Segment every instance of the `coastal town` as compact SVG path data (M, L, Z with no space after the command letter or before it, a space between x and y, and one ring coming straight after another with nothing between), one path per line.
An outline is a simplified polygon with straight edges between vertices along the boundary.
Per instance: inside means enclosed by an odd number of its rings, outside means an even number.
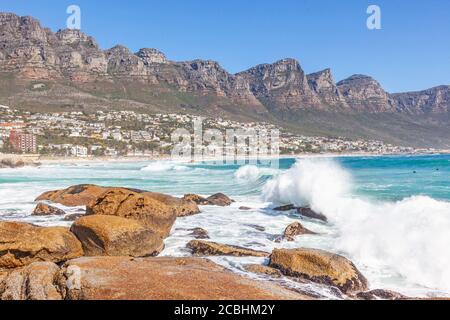
M0 152L10 154L34 154L39 156L89 158L102 156L115 157L154 157L158 155L169 155L174 145L171 135L176 129L184 128L191 129L195 116L183 114L147 114L130 111L98 111L94 113L69 112L40 113L17 110L7 106L0 105ZM433 149L416 149L409 147L396 146L379 141L356 139L352 140L342 137L330 137L304 136L285 131L280 131L279 148L281 154L292 155L309 153L313 154L328 153L344 154L353 153L389 154L420 153L432 153L438 151ZM205 118L202 123L204 128L223 130L238 129L244 128L262 132L267 132L278 129L272 124L261 122L243 123L219 118L215 119Z

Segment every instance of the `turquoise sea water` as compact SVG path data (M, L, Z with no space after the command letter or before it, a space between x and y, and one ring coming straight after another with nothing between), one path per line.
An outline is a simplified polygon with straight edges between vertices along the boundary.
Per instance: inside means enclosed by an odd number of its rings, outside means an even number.
M353 261L369 280L372 288L390 288L412 295L445 295L450 293L450 256L447 249L450 242L450 155L430 156L403 156L281 159L279 169L249 165L188 164L171 162L162 162L47 164L41 166L15 169L0 169L0 219L25 221L43 225L70 225L59 217L31 217L35 198L42 192L78 184L90 183L107 186L122 186L156 191L178 196L188 193L208 195L221 191L238 201L231 208L203 207L200 215L178 219L171 235L166 241L165 255L188 255L185 245L191 239L186 229L200 227L208 229L212 241L238 245L269 251L277 247L308 247L324 249L344 255ZM328 216L329 224L299 217L295 212L276 212L271 209L275 204L309 205ZM295 242L273 242L288 224L299 220L306 227L321 234L317 236L298 237ZM220 257L213 259L237 272L244 272L242 265L250 262L265 263L263 258L232 258ZM334 296L325 288L303 284L301 289L313 291L324 297ZM84 210L84 208L63 208L70 213ZM252 207L250 211L239 211L240 206ZM265 231L257 231L255 225L264 227Z

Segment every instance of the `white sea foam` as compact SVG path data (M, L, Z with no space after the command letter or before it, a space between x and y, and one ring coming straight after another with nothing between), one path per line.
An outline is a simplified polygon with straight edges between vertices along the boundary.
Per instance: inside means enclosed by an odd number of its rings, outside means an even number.
M236 179L243 181L253 182L259 179L261 176L266 175L273 175L277 173L277 170L269 168L259 167L258 167L254 165L248 165L240 167L237 171L236 171L234 175Z
M313 160L301 160L283 174L268 182L263 190L264 198L268 201L280 203L293 203L297 205L310 205L313 209L326 215L331 223L338 230L335 244L335 251L342 252L359 265L382 269L388 268L392 273L397 274L411 284L417 284L426 288L450 291L450 256L447 251L450 245L450 203L423 196L416 196L397 202L385 202L353 197L350 194L352 183L350 175L334 161L315 159Z
M189 167L181 165L171 163L167 162L154 162L150 164L140 169L142 170L140 171L155 172L176 171L184 171L189 169Z

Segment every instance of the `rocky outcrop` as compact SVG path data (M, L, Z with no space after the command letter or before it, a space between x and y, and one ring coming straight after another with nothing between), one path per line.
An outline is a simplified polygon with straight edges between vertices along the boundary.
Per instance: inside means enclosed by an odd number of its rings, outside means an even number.
M32 214L34 216L45 216L60 215L64 215L66 214L65 211L55 207L49 205L44 203L38 203Z
M93 300L241 300L282 300L289 299L300 300L308 297L271 283L251 280L230 272L208 260L193 258L172 258L166 257L150 258L96 257L88 258L84 257L67 262L63 269L75 268L80 271L80 285L69 289L66 299Z
M60 269L57 265L51 262L35 262L25 267L11 271L1 282L0 289L0 300L62 300L65 294L64 290L65 282Z
M188 235L193 237L196 239L209 239L209 235L208 231L202 228L193 228L195 229L190 229L191 233Z
M344 293L353 293L367 290L368 286L367 280L349 260L339 255L316 249L305 249L276 249L271 253L269 266L279 269L282 273L288 276L297 277L319 283L336 287Z
M194 255L203 256L237 256L239 257L244 256L265 257L269 256L269 253L262 251L258 251L240 247L236 246L227 245L211 242L199 240L192 240L187 244L187 248L191 250Z
M284 59L271 64L263 64L237 74L250 83L250 89L254 95L268 107L273 112L287 112L302 109L316 109L321 107L320 100L316 94L311 89L305 74L298 61L291 59Z
M194 194L186 194L185 196L184 194L183 200L195 202L198 205L208 205L209 203L207 199L198 195Z
M128 256L137 257L154 256L160 253L164 247L161 237L151 230L147 229L137 221L114 216L94 215L80 218L76 220L70 229L76 236L82 244L86 256Z
M200 211L196 203L192 201L181 199L164 194L151 192L144 192L145 195L163 203L171 209L175 213L177 217L182 217L194 215L200 213Z
M351 108L358 111L374 113L389 112L395 112L395 103L388 93L384 91L384 90L378 82L369 76L361 75L354 75L337 83L337 87L347 103Z
M224 206L229 206L235 201L230 198L224 194L222 193L217 193L215 194L210 196L206 198L203 197L195 194L188 194L184 195L183 200L187 201L191 201L199 205L210 205L221 206L226 207Z
M294 241L296 236L304 235L308 235L317 234L305 228L299 222L295 222L291 224L285 229L285 230L283 234L283 238L288 241Z
M168 61L166 57L163 53L156 49L150 48L141 48L136 54L144 63L147 66L154 64L164 64L168 63Z
M299 207L301 208L297 208L297 211L301 216L313 219L321 220L322 221L327 222L327 217L321 213L315 211L308 207Z
M82 256L83 252L81 244L78 240L67 228L57 227L38 227L27 223L9 222L0 222L0 268L10 269L25 266L34 262L47 261L57 263Z
M75 185L77 186L72 186L66 189L52 191L46 192L39 196L35 201L41 201L45 200L61 204L65 206L84 206L88 204L96 199L102 194L106 191L106 188L93 185Z
M135 220L140 222L147 228L157 233L162 238L166 238L169 234L177 216L175 210L164 203L158 200L150 194L137 190L133 191L128 189L120 188L110 188L87 206L87 215L106 215L115 216Z
M222 206L222 207L229 206L235 201L231 199L227 196L221 193L217 193L207 198L206 199L209 205Z
M320 98L323 105L331 107L347 108L349 107L344 97L338 88L333 77L330 69L326 69L321 71L307 75L308 83L310 87L317 95Z
M433 113L435 114L450 113L450 86L439 86L430 89L416 92L411 92L394 94L390 95L395 102L398 111L411 114L426 114Z
M397 292L395 292L390 290L378 289L377 289L365 292L361 292L356 295L357 298L363 300L400 300L407 299L409 298Z
M262 275L267 275L269 276L278 278L282 276L282 274L280 270L270 267L262 265L256 264L249 264L244 266L244 269L249 272Z

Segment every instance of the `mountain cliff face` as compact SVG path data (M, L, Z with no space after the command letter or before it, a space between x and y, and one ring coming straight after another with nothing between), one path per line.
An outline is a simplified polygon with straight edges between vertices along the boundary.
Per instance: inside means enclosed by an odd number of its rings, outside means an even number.
M26 81L46 80L51 81L63 80L75 83L88 83L103 81L112 83L125 81L164 88L168 87L182 93L191 93L197 96L211 96L227 100L227 103L247 107L260 113L290 113L303 110L380 113L405 113L409 114L446 113L450 110L450 87L444 86L418 92L391 94L387 93L376 80L364 75L354 75L335 84L330 68L307 76L297 60L291 59L284 59L271 64L262 64L235 75L229 73L214 61L197 60L184 62L169 61L163 53L155 49L145 48L133 53L128 49L119 45L103 52L93 38L77 30L61 30L56 33L42 27L38 21L30 17L22 17L8 13L0 13L0 72L13 75L19 79Z
M209 60L200 60L177 62L171 61L160 51L150 48L142 48L135 54L121 44L107 50L102 50L93 38L77 30L61 30L55 33L41 26L38 20L31 17L22 17L9 13L0 13L0 97L4 103L31 109L48 107L53 110L64 108L98 109L103 108L136 108L150 112L184 112L205 115L269 121L294 128L309 134L324 134L373 137L388 140L394 138L400 141L418 140L423 136L423 145L434 139L438 145L450 145L450 131L445 142L434 135L446 136L450 121L450 86L442 86L418 92L398 93L388 94L377 81L366 75L355 75L336 83L330 69L306 75L299 62L293 59L284 59L271 64L262 64L236 74L229 73L216 62ZM399 127L408 129L400 132Z

